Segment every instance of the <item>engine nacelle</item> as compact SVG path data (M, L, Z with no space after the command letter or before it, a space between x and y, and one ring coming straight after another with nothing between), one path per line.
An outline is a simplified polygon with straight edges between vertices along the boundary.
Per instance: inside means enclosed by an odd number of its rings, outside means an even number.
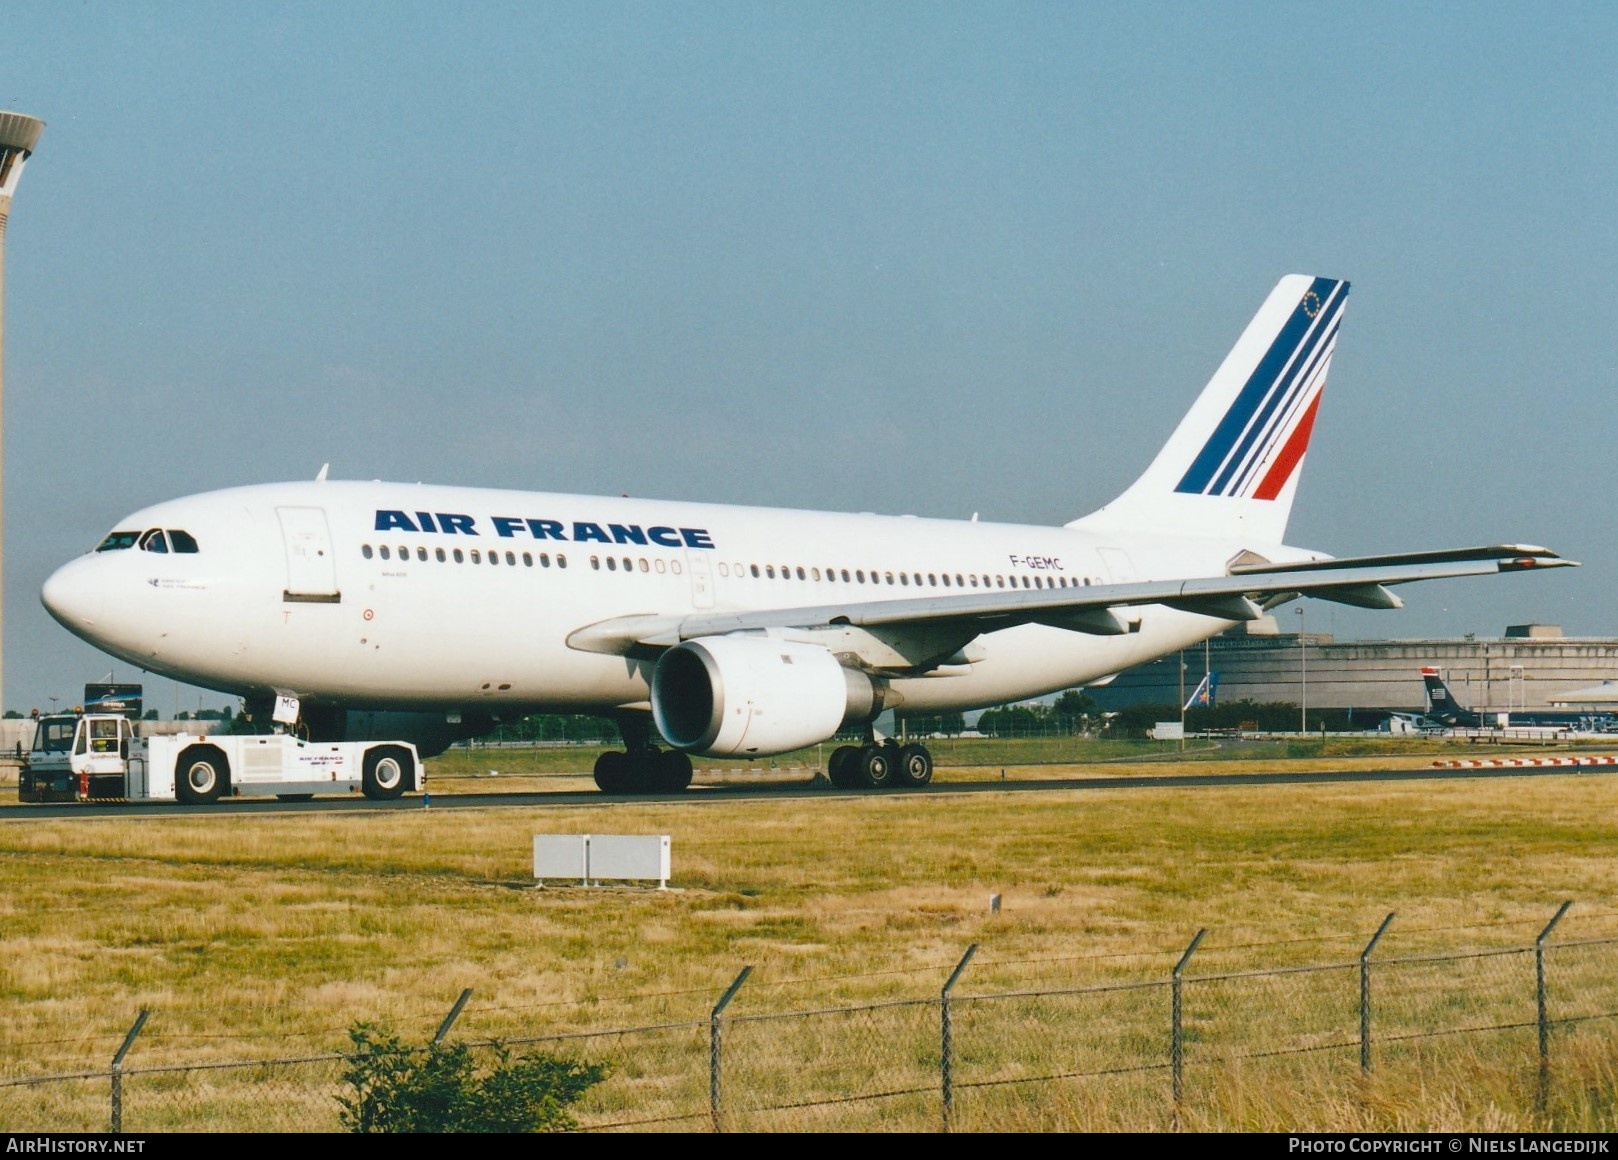
M881 710L882 692L866 673L843 667L825 647L765 637L738 636L695 638L667 651L657 663L651 685L652 712L660 734L675 748L702 755L724 757L778 754L831 738L845 722L870 720Z

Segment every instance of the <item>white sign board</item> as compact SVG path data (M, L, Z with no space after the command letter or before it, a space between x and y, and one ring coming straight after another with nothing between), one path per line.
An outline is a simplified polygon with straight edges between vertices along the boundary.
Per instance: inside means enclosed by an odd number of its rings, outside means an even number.
M604 879L657 881L659 889L666 889L671 870L671 841L669 835L534 835L534 876L543 884L544 879L576 879L583 885L597 884Z

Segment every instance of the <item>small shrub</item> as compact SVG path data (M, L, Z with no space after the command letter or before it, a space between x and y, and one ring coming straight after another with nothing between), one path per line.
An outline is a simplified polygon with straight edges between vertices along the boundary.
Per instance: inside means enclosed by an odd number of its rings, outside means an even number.
M424 1047L405 1045L392 1031L364 1022L349 1028L350 1048L342 1080L353 1093L337 1095L342 1125L354 1133L440 1133L569 1131L578 1127L570 1108L588 1089L606 1078L611 1069L605 1064L576 1062L539 1053L515 1057L503 1043L493 1043L482 1068L466 1044L431 1043Z

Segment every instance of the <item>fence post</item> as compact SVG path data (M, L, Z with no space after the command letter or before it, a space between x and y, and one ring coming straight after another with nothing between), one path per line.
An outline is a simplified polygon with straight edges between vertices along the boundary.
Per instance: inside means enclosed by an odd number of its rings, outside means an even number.
M144 1025L149 1015L149 1009L141 1009L112 1061L110 1070L111 1098L110 1133L119 1134L122 1130L122 1072L124 1059Z
M436 1032L432 1042L437 1045L444 1040L469 1000L473 992L471 988L466 988L462 992Z
M1183 1091L1182 975L1184 970L1206 933L1206 927L1198 931L1172 971L1172 1022L1171 1055L1175 1129L1179 1130Z
M953 1112L952 1025L951 1004L952 991L978 948L979 944L975 943L969 946L941 990L941 1084L943 1119L943 1130L948 1133L951 1129Z
M1535 947L1539 1065L1537 1103L1539 1112L1544 1113L1548 1104L1549 1074L1549 1026L1544 954L1546 940L1573 903L1569 900L1564 902L1536 940Z
M1390 912L1362 951L1360 958L1360 1064L1362 1073L1368 1073L1371 1068L1370 964L1370 957L1375 947L1395 917L1395 912Z
M750 965L744 967L713 1009L710 1018L710 1111L713 1129L717 1133L723 1132L721 1094L722 1014L751 973L754 968Z

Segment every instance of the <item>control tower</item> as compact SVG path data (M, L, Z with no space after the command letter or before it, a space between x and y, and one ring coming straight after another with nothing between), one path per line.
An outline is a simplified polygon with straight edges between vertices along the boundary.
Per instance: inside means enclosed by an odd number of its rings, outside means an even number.
M3 505L4 433L3 409L4 403L4 247L6 228L13 196L26 161L31 155L45 126L42 120L16 113L0 111L0 711L4 710L3 685L4 509Z

